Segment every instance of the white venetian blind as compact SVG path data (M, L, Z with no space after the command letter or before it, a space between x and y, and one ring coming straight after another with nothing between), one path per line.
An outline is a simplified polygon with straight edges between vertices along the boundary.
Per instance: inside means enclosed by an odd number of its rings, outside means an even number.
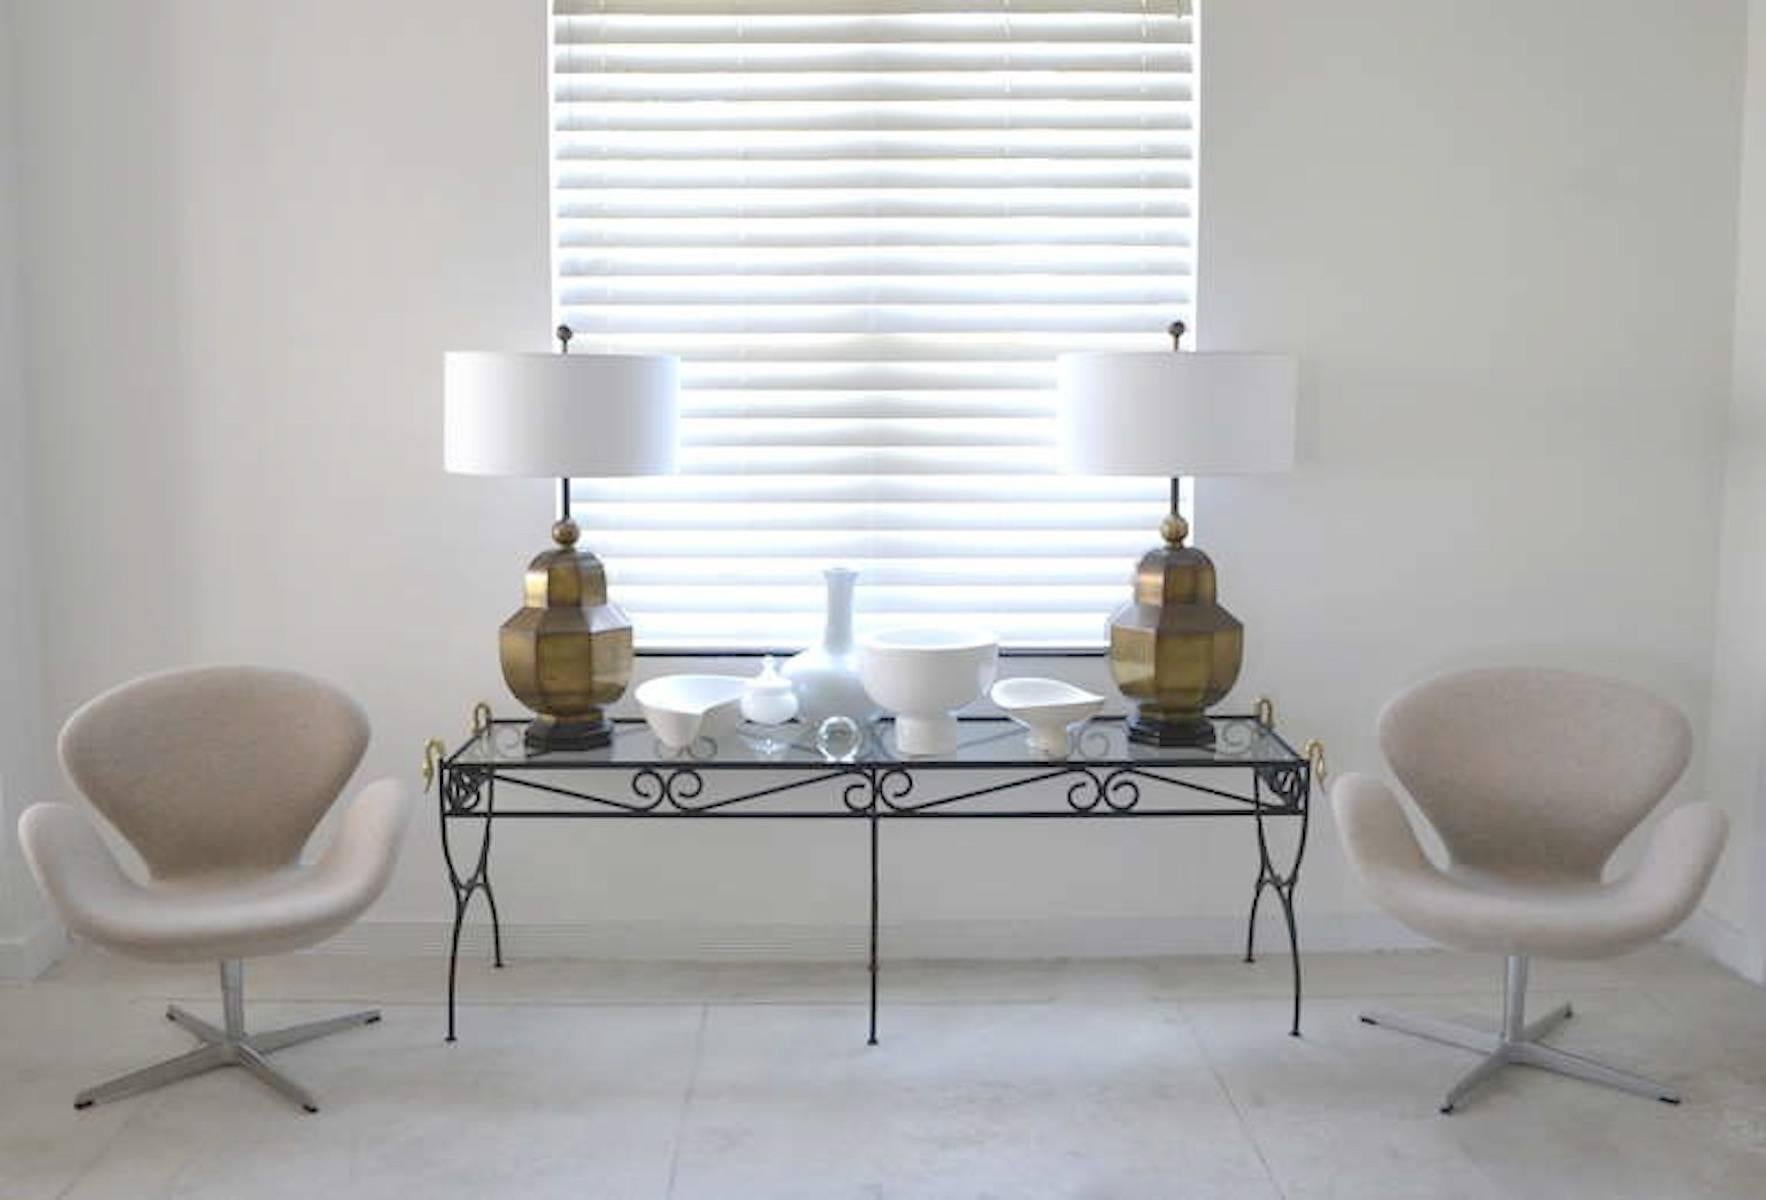
M839 562L859 569L859 623L958 618L991 626L1010 644L1095 646L1166 506L1163 481L1056 476L1053 357L1064 350L1162 348L1169 321L1191 315L1194 172L1193 23L1183 0L555 0L553 30L555 261L558 318L577 330L577 350L678 353L683 361L681 476L581 482L576 514L646 645L780 646L813 637L822 605L821 567Z

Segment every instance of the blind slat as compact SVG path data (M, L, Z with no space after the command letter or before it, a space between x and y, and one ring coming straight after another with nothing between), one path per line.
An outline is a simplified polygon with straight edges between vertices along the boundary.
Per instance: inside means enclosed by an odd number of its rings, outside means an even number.
M587 167L571 159L557 163L554 186L561 191L610 187L727 189L731 184L764 188L811 188L884 189L963 186L981 188L1187 188L1191 175L1185 164L1177 160L1120 158L1074 159L1011 157L983 160L956 158L794 160L727 157L701 160L604 158Z
M1141 215L1132 217L972 217L870 218L860 226L844 218L777 217L559 218L560 268L569 268L581 249L607 247L642 256L652 262L693 252L752 253L770 247L829 251L862 246L876 253L887 247L989 247L1013 261L1030 255L1080 253L1066 248L1082 246L1124 251L1181 253L1189 250L1188 225L1182 218Z
M553 0L555 18L607 14L632 14L649 17L672 14L737 14L746 16L905 13L909 14L970 13L1020 14L1090 12L1139 14L1147 11L1173 13L1186 18L1192 13L1189 0L1092 0L1080 3L1069 0Z
M1017 100L1008 108L991 99L951 99L936 103L908 100L845 103L719 99L714 101L560 101L554 105L554 130L564 134L600 130L628 131L833 130L906 131L1029 128L1047 130L1191 129L1194 118L1192 101L1069 99Z
M1174 13L1153 10L1101 11L908 11L768 13L736 11L727 4L725 12L681 11L564 16L557 22L556 46L644 43L672 46L741 41L765 43L800 42L815 45L861 42L900 44L924 40L1001 42L1026 41L1126 42L1134 44L1170 41L1189 43L1193 38L1192 22Z
M556 193L557 216L564 219L612 216L751 218L755 217L932 218L1065 219L1069 217L1190 218L1192 208L1186 191L1145 187L1066 189L1043 186L991 187L928 187L896 191L825 187L797 190L778 188L709 188L697 190L604 187Z
M1189 305L1188 291L1174 291L1163 301L1138 304L1014 304L992 303L895 304L825 303L777 304L743 303L731 305L671 303L561 304L563 316L574 329L596 335L618 332L674 331L684 336L704 332L861 331L879 333L916 333L950 331L991 332L1026 332L1077 335L1093 332L1132 333L1167 324L1173 312L1180 312ZM1161 343L1149 339L1144 348L1158 349Z
M1188 70L1191 52L1186 45L1154 42L1128 43L1009 42L1000 44L926 41L891 45L860 43L807 47L801 43L766 44L744 41L733 52L746 72L876 75L881 74L933 75L955 71L1067 73L1136 71L1147 66L1166 71ZM727 67L733 54L729 45L601 44L590 47L566 46L555 51L554 72L560 78L582 73L602 78L623 73L705 75L708 71Z
M722 98L736 101L806 99L846 102L890 100L938 100L992 99L996 101L1089 99L1173 102L1193 100L1190 84L1178 73L1151 77L1133 70L1044 70L870 72L804 71L747 74L739 71L705 72L554 72L554 101L627 100L688 100L714 102Z
M799 159L837 163L855 159L867 162L895 158L937 161L952 158L1068 160L1082 158L1180 160L1188 157L1188 132L1180 127L1059 129L1015 127L934 131L925 129L894 131L859 129L782 130L774 128L742 128L743 163ZM553 147L557 160L572 163L571 174L590 179L602 178L597 171L582 171L574 165L581 159L601 165L609 160L706 163L702 169L727 174L730 130L672 131L664 138L654 129L633 130L559 131ZM692 171L696 168L676 166L673 171Z

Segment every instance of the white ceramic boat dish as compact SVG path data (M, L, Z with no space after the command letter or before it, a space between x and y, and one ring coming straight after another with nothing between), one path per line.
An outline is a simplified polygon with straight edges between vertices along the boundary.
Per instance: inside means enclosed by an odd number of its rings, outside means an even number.
M681 674L652 679L639 685L634 694L647 724L660 742L674 750L689 747L700 737L716 737L734 730L740 719L740 706L746 680L740 677L694 674Z
M981 696L993 680L997 664L998 642L992 633L960 628L902 627L869 634L860 639L859 675L869 696L895 715L896 749L912 756L947 754L956 748L959 729L953 713Z
M1074 724L1087 720L1099 711L1105 698L1059 679L1029 677L1001 680L991 687L989 698L1012 719L1027 728L1029 742L1033 750L1044 755L1064 757L1069 753L1069 731Z

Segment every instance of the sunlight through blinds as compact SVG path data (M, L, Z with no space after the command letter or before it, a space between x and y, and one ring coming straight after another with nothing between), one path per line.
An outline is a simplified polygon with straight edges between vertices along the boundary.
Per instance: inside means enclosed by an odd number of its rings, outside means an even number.
M951 618L991 626L1010 645L1095 646L1166 506L1162 480L1065 478L1054 473L1054 356L1065 350L1166 348L1166 325L1192 315L1195 139L1192 16L1179 0L554 0L552 65L556 310L586 352L673 352L683 358L680 476L579 483L575 512L645 646L785 646L812 640L819 626L824 565L859 569L859 625Z

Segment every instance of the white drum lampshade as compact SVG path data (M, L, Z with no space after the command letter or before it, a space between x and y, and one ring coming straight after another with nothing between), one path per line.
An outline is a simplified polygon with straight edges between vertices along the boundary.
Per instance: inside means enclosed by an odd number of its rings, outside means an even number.
M1157 352L1063 354L1059 360L1059 425L1065 470L1079 474L1160 476L1282 472L1293 468L1298 364L1293 357L1277 354L1161 351Z
M444 463L449 473L566 478L668 474L675 468L678 360L671 356L480 352L448 352L444 361Z

